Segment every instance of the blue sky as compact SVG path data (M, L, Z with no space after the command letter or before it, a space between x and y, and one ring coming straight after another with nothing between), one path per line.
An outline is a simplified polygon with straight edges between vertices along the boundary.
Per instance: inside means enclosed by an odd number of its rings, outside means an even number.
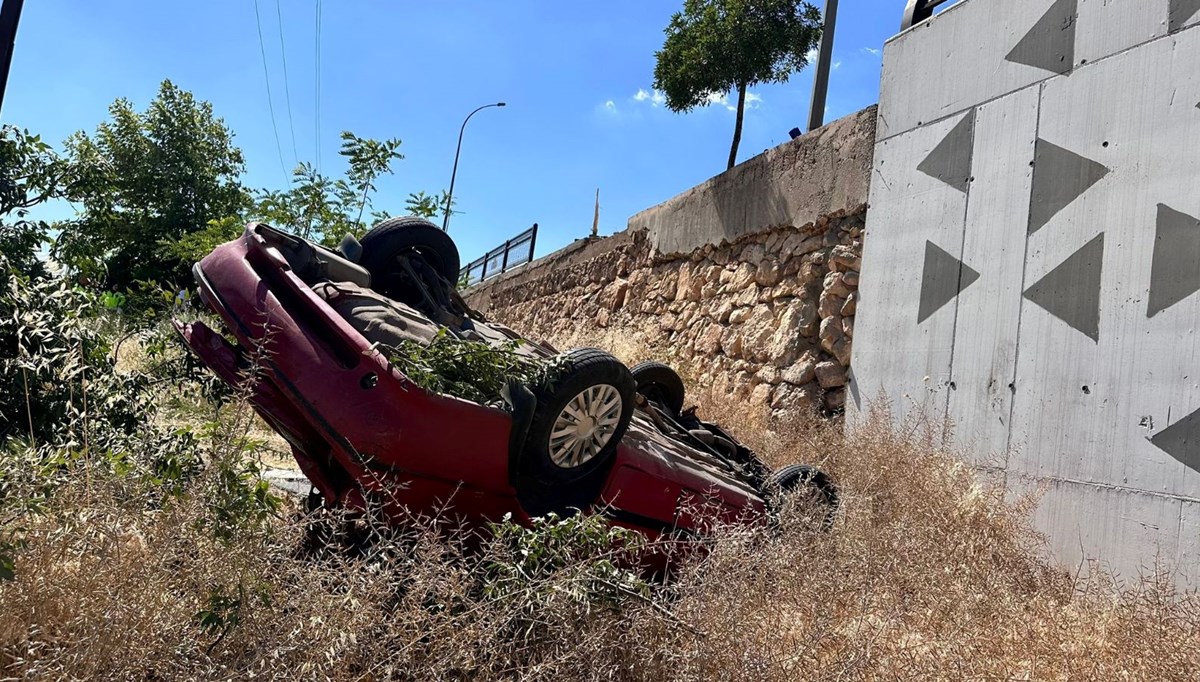
M276 0L258 0L282 155L289 171L296 160L315 161L319 143L323 172L341 173L338 132L348 129L363 137L400 137L405 158L379 186L374 205L398 214L409 191L446 189L462 117L481 104L504 100L507 108L482 110L467 127L455 190L459 210L449 226L466 261L538 221L540 256L590 232L595 190L600 189L602 235L623 229L628 217L724 170L735 114L719 102L683 116L664 109L651 91L654 58L670 15L682 5L681 0L613 0L588 3L527 0L436 2L412 0L330 0L324 1L321 28L321 131L316 134L316 0L277 0L286 52L282 52ZM285 187L269 110L253 0L168 1L164 0L41 0L25 3L1 120L28 128L57 143L78 129L93 130L115 98L126 97L143 109L165 77L213 104L246 154L248 187ZM882 43L898 30L903 1L868 0L841 4L827 121L877 102ZM787 130L804 124L811 94L811 68L784 84L758 87L746 119L739 162L787 140ZM45 218L65 217L72 209L56 205ZM286 54L288 78L286 91L281 55Z

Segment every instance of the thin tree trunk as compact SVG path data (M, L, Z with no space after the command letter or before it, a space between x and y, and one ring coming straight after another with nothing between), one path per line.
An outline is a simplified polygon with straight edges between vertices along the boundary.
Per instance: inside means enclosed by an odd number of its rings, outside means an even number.
M360 209L356 218L356 225L361 224L361 218L364 211L368 193L370 187L370 183L373 178L369 178L365 184L362 197L360 204Z
M735 128L727 169L731 169L735 166L737 153L741 137L743 123L746 92L747 85L741 82L738 86L738 99L737 103Z

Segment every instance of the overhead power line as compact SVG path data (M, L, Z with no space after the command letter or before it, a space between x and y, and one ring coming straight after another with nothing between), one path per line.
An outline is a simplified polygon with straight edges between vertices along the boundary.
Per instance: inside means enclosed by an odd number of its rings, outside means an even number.
M255 15L265 80L270 116L281 169L286 183L290 180L283 157L273 104L273 98L270 85L270 79L262 31L258 0L254 0Z
M290 97L290 89L286 56L286 49L284 39L284 33L281 9L280 0L276 0L277 15L285 89L285 98L287 109L289 129L291 136L294 163L298 165L298 158L297 149Z

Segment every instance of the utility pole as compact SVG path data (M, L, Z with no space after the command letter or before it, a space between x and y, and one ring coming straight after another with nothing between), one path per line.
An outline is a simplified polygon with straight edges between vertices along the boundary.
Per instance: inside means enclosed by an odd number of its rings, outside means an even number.
M824 22L817 62L817 69L815 74L810 112L807 130L815 130L823 125L834 40L838 0L826 0L823 16Z
M2 110L4 97L11 63L18 24L23 5L23 0L2 0L0 7L0 110Z

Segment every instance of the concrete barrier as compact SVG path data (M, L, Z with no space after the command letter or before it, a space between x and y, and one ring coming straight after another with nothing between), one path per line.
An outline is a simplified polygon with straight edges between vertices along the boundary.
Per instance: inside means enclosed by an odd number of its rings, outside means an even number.
M1200 3L1189 0L967 0L887 43L854 350L851 422L861 418L869 400L883 394L897 422L918 413L953 422L956 437L984 465L999 468L1013 493L1045 490L1036 518L1061 562L1072 566L1085 557L1097 557L1128 578L1160 559L1175 566L1186 584L1200 578L1200 358L1195 322L1200 316Z
M803 225L819 216L854 212L866 202L875 134L876 107L870 107L761 154L659 205L638 213L629 219L629 231L647 229L652 247L662 254L686 254L706 245L734 241L743 235L766 231L774 227Z

